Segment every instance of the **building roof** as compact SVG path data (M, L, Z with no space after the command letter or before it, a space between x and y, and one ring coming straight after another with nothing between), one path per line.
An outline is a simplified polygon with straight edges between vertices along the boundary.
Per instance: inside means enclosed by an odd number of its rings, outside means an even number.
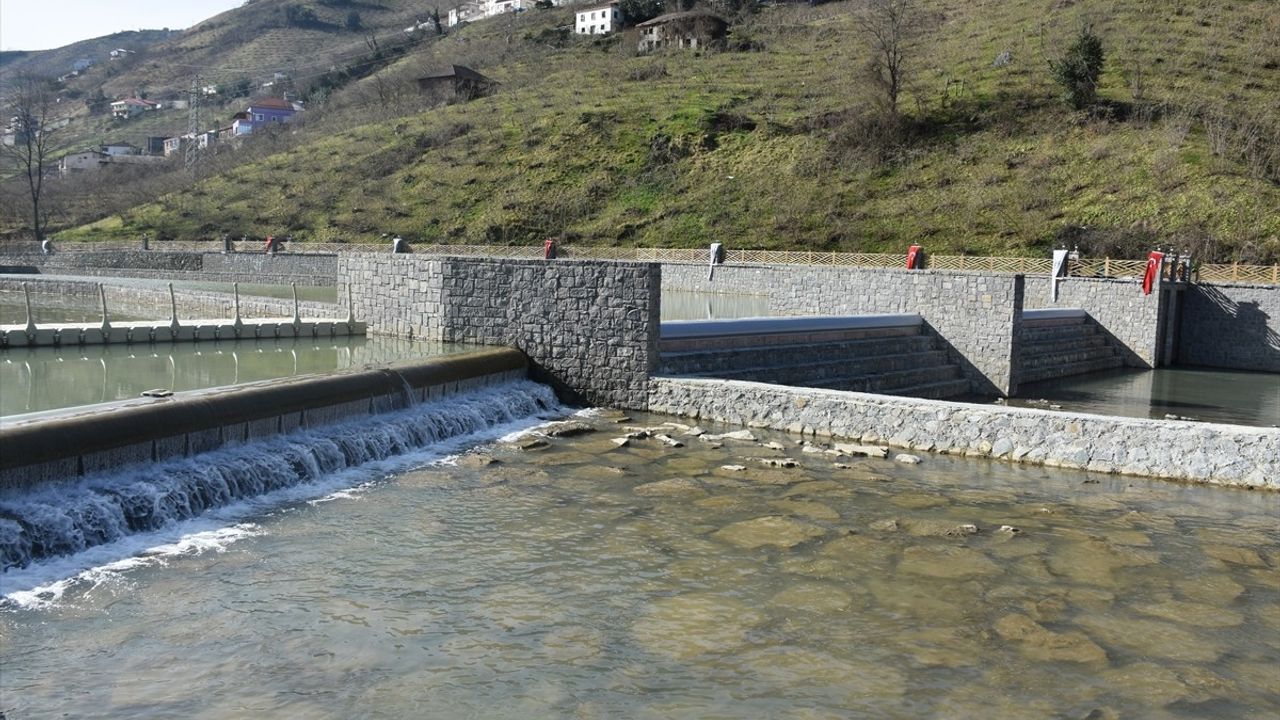
M494 83L493 80L467 67L458 65L450 65L444 70L440 71L423 76L418 78L418 82L445 79L459 78L484 83Z
M704 18L716 20L727 25L727 21L715 14L704 10L692 10L665 14L639 24L636 26L641 28L664 24L675 21L687 19Z
M279 110L289 111L292 112L296 110L292 103L279 98L271 97L266 97L255 100L248 103L248 107L253 108Z
M158 103L143 99L135 98L125 98L125 99L114 101L112 105L122 104L136 106L147 106L160 105Z
M137 149L139 147L133 144L126 141L121 141L119 142L106 142L101 145L101 147L125 147Z
M585 7L576 9L576 12L586 12L610 8L620 5L620 0L612 0L611 2L599 3Z

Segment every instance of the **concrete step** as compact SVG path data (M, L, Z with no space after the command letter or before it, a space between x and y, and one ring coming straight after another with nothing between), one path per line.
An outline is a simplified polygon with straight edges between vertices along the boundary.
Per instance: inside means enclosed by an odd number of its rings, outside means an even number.
M1123 359L1117 355L1109 357L1083 361L1062 363L1033 368L1023 368L1018 377L1019 386L1045 380L1067 377L1123 367Z
M939 350L923 352L852 358L816 363L800 362L782 366L770 366L750 368L739 368L708 373L697 373L693 376L711 377L793 385L809 386L829 379L876 376L888 373L927 369L947 365L947 352Z
M1045 354L1068 352L1084 348L1108 347L1108 340L1105 336L1096 333L1094 334L1064 339L1041 340L1028 342L1024 337L1019 344L1020 352L1024 357Z
M960 379L962 374L960 368L954 365L943 365L932 367L883 373L874 375L837 378L808 384L806 386L873 393L891 394L898 390L915 386L927 385Z
M1022 354L1021 367L1025 370L1030 370L1058 365L1086 362L1105 359L1118 358L1118 354L1114 348L1109 345L1086 347L1080 349L1033 355Z
M926 399L945 399L967 394L970 390L970 382L965 379L952 380L895 389L885 394Z
M674 353L664 351L659 358L663 374L700 374L724 372L747 368L776 367L805 363L809 364L876 356L885 356L933 351L936 345L935 337L918 335L840 341L840 342L691 351Z
M1092 324L1077 323L1068 325L1022 327L1019 338L1024 342L1041 342L1063 340L1071 338L1089 336L1099 334L1099 328Z

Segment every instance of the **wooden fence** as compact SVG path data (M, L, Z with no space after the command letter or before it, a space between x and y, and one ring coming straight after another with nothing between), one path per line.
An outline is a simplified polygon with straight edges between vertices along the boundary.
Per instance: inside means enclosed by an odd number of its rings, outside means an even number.
M792 264L837 267L901 268L905 266L905 254L732 249L726 251L726 262L739 264L786 265ZM708 249L652 248L625 248L558 246L558 256L564 258L704 264L708 259ZM999 257L925 254L925 269L960 270L1033 274L1048 274L1051 270L1051 259L1032 257ZM1198 280L1206 282L1233 282L1255 284L1280 284L1280 265L1202 264L1197 268ZM505 246L483 245L415 245L411 246L414 253L527 258L543 258L543 247L535 245ZM1070 262L1068 275L1077 277L1141 277L1145 270L1146 260L1099 258L1082 258ZM293 242L284 244L283 252L329 254L351 252L389 252L391 243L325 243ZM150 250L200 252L218 252L224 248L221 241L152 241ZM55 250L68 251L142 250L140 242L56 242ZM32 242L0 243L0 259L5 254L40 252L39 244ZM232 241L234 252L260 253L264 249L261 241Z

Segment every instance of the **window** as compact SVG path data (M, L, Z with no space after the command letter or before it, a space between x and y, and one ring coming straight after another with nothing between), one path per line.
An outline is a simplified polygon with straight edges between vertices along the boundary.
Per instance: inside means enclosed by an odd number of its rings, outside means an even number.
M260 122L264 120L264 115L261 113L254 113L253 116L254 121L258 121Z
M586 15L587 14L583 13L579 15L579 20L583 22L587 21L586 20Z

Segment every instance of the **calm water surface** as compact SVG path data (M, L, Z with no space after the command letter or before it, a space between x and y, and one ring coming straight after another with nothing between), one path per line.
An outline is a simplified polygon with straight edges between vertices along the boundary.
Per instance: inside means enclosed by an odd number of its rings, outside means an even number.
M587 420L599 430L525 451L501 442L461 461L392 475L325 502L285 504L242 519L235 543L199 542L153 554L131 569L92 573L47 605L10 603L0 612L4 669L0 706L16 718L72 717L185 718L708 718L1275 718L1280 712L1280 494L1247 493L928 456L918 466L803 452L796 437L752 431L783 448L729 440L708 443L666 428L685 448L636 437L624 448L611 441L633 427L668 420L642 415L627 421L606 413ZM800 461L797 468L770 468L759 459L786 455Z
M1020 398L1008 400L1009 404L1036 407L1050 403L1061 406L1063 410L1135 417L1163 418L1175 414L1178 418L1210 422L1265 426L1280 425L1280 373L1263 373L1187 367L1150 370L1130 369L1079 376L1027 385L1019 390Z
M311 373L327 372L369 364L464 351L469 346L423 343L384 337L342 337L319 340L302 338L97 346L23 348L0 349L0 417L134 398L146 390L160 388L176 391L204 389Z

